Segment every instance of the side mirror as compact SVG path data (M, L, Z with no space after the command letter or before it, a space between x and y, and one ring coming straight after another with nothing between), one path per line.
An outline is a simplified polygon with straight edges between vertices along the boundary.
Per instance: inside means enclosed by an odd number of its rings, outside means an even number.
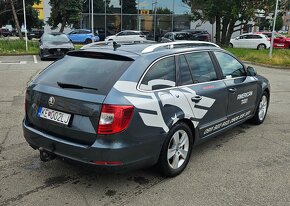
M239 40L239 37L236 37L235 40Z
M246 70L247 71L247 75L250 76L256 76L257 74L257 73L256 69L250 66L248 66Z

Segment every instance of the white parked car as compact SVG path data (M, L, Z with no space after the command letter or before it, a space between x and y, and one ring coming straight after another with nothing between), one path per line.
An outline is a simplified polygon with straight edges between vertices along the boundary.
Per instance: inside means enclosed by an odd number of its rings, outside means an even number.
M114 35L106 37L105 40L106 43L113 42L111 41L120 42L131 42L138 41L142 42L142 41L146 40L146 36L140 31L128 30L124 30Z
M239 36L235 38L230 40L230 42L229 46L233 48L249 48L261 50L270 48L270 40L266 35L260 34L247 33Z

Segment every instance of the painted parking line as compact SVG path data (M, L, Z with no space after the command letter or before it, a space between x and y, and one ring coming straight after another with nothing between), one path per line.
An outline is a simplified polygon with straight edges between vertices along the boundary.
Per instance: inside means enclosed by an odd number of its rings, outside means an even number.
M34 63L37 64L38 63L36 55L33 55Z
M27 61L14 61L16 62L12 61L0 61L0 64L27 64Z

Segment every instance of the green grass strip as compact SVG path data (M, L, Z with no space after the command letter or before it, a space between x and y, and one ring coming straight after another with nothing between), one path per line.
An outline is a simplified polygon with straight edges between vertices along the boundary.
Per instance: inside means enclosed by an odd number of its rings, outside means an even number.
M226 50L227 50L239 58L244 61L248 61L256 63L266 64L268 65L279 66L287 68L289 67L290 69L290 49L274 49L273 52L272 58L269 57L269 50L257 50L251 49L231 48L226 48Z

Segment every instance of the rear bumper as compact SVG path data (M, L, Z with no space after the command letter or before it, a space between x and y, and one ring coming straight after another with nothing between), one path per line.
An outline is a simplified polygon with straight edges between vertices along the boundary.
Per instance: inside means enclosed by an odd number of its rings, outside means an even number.
M162 137L155 140L157 141L149 141L144 143L136 142L135 143L109 141L100 138L96 140L94 144L90 146L74 143L56 137L28 126L24 119L23 124L24 137L32 148L37 149L41 147L46 151L55 154L55 155L83 163L93 165L101 170L116 172L126 171L150 166L154 165L158 160L164 138ZM113 164L93 163L96 162L113 162Z
M45 49L41 49L39 54L41 58L50 59L58 59L63 58L66 54L68 52L73 50L63 51L62 51L58 53L52 53Z

